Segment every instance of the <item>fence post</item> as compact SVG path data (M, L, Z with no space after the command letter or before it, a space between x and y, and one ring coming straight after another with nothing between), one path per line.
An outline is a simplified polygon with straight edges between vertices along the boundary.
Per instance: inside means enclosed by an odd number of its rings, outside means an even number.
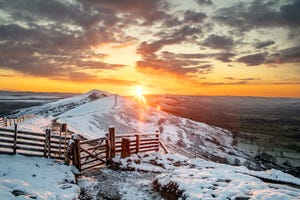
M47 131L48 139L47 143L49 144L47 144L48 148L48 153L47 157L50 158L51 158L51 133L50 129L45 130Z
M48 145L48 140L49 136L48 129L46 129L45 137L44 150L44 157L47 157Z
M130 139L128 138L122 138L121 145L121 158L125 158L130 156Z
M81 171L81 164L80 149L80 140L79 138L75 138L74 141L75 145L74 143L73 156L73 165L76 166L79 171Z
M63 130L65 134L63 135L65 136L64 141L64 155L66 151L66 144L67 130L67 124L62 124L62 130L63 128L62 132Z
M111 143L109 139L107 139L105 140L106 144L106 162L107 164L111 164Z
M7 127L7 118L4 118L4 126Z
M14 124L14 146L13 153L16 154L17 142L17 124Z
M157 133L156 138L159 142L160 140L160 137L159 132L160 131L156 130L156 135ZM159 143L157 145L157 153L159 150Z
M111 158L115 157L116 152L116 148L115 133L115 129L114 127L110 127L109 130L109 139L111 143Z
M140 149L140 134L136 134L136 153L139 153Z

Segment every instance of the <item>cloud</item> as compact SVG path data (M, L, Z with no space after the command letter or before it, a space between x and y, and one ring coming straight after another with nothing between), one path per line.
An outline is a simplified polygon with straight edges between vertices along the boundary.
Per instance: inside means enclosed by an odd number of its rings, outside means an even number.
M232 48L234 44L234 40L231 38L227 36L221 36L214 34L212 34L206 38L201 44L204 46L209 47L215 49L230 49Z
M255 0L249 3L245 2L240 2L228 7L218 9L213 17L217 21L221 23L237 29L243 32L248 31L252 29L259 28L286 26L292 29L299 28L300 22L299 23L300 16L299 12L300 6L300 0L296 0L290 1L286 4L283 4L282 1L275 1L271 0L267 1Z
M109 43L117 45L127 43L136 40L135 38L125 34L122 29L131 19L124 17L121 18L116 15L115 11L93 6L84 1L72 1L72 3L65 1L25 1L18 0L14 1L0 1L0 10L7 16L5 23L0 22L0 68L9 69L31 76L46 77L52 78L56 76L61 77L68 77L73 80L90 80L94 77L78 71L85 69L116 70L125 66L121 64L112 64L90 60L96 58L101 59L105 58L108 54L98 53L92 50L100 44L105 44Z
M208 16L204 13L200 12L196 12L189 10L187 10L184 14L184 22L187 23L200 23L204 21L204 19Z
M205 6L209 6L213 5L213 4L212 0L195 0L195 1L200 7Z
M231 62L232 60L231 58L235 56L236 55L235 53L225 52L220 52L222 53L218 53L214 54L214 55L216 59L221 61L224 62Z
M142 73L149 74L153 74L163 76L167 75L179 78L179 77L184 78L188 78L195 77L198 75L211 73L214 67L210 64L205 64L200 60L182 59L171 56L164 54L162 55L166 55L161 58L153 57L143 58L145 59L141 60L136 62L136 70Z
M268 41L264 41L258 42L255 46L255 48L258 49L264 48L271 45L275 44L275 42L271 40L266 40Z
M280 50L279 50L271 55L270 56L268 59L268 63L282 64L287 63L300 63L300 46L296 47L293 47Z
M121 79L113 78L109 78L101 77L91 74L84 72L74 72L70 71L72 72L68 72L65 77L53 77L50 79L57 80L63 80L67 81L78 82L87 84L92 83L102 84L117 85L129 86L138 84L138 82L130 80Z
M260 78L241 78L237 80L243 81L247 81L260 80Z
M300 0L293 0L291 4L287 4L280 7L280 11L281 15L285 22L286 23L291 26L299 26L300 24L300 11L299 13L300 7Z
M12 75L10 75L0 74L0 77L4 77L11 78L16 77L18 76Z
M253 54L244 56L237 59L236 61L239 62L244 63L249 66L257 66L263 64L266 60L266 54L262 53L256 53L258 54Z
M236 78L232 77L225 77L222 79L231 80L236 80Z
M198 83L201 85L212 85L210 86L219 85L244 85L249 83L246 81L239 81L237 82L228 82L230 83L226 82L204 82Z
M102 9L106 9L114 11L114 12L128 14L130 18L136 18L143 19L144 21L144 25L148 25L153 23L156 21L160 21L167 17L168 16L166 12L169 9L170 5L167 1L161 0L150 0L152 1L144 0L118 0L104 1L82 0L83 3L88 2L92 7L96 7Z
M77 67L88 69L100 69L105 70L103 69L108 70L116 70L124 67L126 65L117 64L113 64L105 63L101 61L96 61L90 60L88 61L77 61L76 64Z

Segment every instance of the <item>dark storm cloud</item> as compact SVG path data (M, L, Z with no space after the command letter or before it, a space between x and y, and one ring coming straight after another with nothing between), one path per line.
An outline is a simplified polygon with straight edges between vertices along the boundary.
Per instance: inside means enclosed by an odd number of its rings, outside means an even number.
M232 48L234 44L234 40L231 38L227 36L221 36L213 34L212 34L206 38L201 44L204 46L209 47L215 49L230 49Z
M235 4L235 5L217 10L215 15L213 18L218 21L222 23L236 28L240 31L247 31L256 28L276 27L281 26L287 26L291 29L299 28L300 22L300 16L299 12L300 6L300 0L289 1L288 3L282 5L281 1L270 0L266 1L256 0L250 3L240 2Z
M271 40L267 40L269 41L264 41L258 42L255 46L256 49L260 49L271 45L275 44L275 42Z
M256 54L248 55L241 57L238 59L236 60L239 62L244 63L249 66L257 66L263 64L266 60L266 54L262 53L258 53Z
M195 1L200 7L204 5L204 6L208 6L213 5L213 4L212 0L195 0Z

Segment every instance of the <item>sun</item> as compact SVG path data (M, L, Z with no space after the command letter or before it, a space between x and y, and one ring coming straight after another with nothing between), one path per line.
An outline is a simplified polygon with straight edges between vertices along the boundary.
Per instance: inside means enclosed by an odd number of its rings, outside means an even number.
M144 96L144 87L139 85L135 86L134 87L134 98L138 100L138 101L143 103L146 104L147 104L146 100Z
M139 98L143 97L144 93L142 86L135 86L135 95L138 99Z

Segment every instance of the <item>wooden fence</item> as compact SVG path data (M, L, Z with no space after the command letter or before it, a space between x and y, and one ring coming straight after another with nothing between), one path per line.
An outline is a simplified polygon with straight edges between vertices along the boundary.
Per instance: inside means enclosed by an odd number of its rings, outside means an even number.
M3 127L12 126L17 123L20 123L26 120L27 119L33 118L36 116L33 114L26 114L28 115L24 115L17 118L10 118L12 119L6 118L1 118L0 116L0 127Z
M158 132L151 134L126 134L116 135L114 128L110 128L107 137L98 138L90 140L82 140L76 135L72 135L72 138L66 135L66 124L62 124L59 133L55 133L48 129L43 133L32 132L28 131L18 130L18 125L14 124L14 129L0 128L0 153L14 154L18 153L19 154L31 156L37 156L60 159L64 160L68 163L72 162L80 171L90 169L96 167L103 166L107 163L111 163L114 157L119 154L123 158L136 153L144 152L159 151L160 141ZM63 131L65 132L65 136L61 136Z
M143 152L159 151L160 142L159 137L159 133L157 132L153 134L124 134L116 135L114 128L109 128L109 132L107 137L80 141L79 137L74 139L74 143L72 149L72 160L74 165L81 171L89 169L103 165L106 163L111 163L113 158L117 155L121 155L122 158L129 156L132 154Z
M66 137L60 136L54 133L51 133L50 129L48 129L43 133L32 132L28 131L18 130L17 124L15 124L13 129L0 128L0 153L14 154L18 153L19 154L30 156L39 156L43 157L60 159L65 160L66 151L67 145L70 137Z

